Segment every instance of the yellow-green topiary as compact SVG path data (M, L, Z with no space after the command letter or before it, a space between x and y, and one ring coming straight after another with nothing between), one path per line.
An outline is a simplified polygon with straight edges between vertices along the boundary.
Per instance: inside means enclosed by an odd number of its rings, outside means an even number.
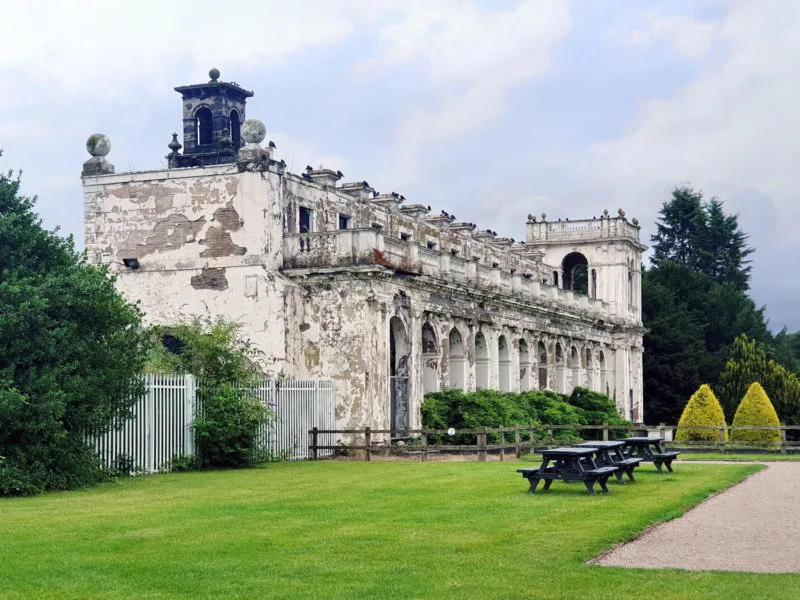
M708 385L703 384L692 396L685 407L678 424L680 426L726 426L723 410L712 390ZM693 441L720 441L719 430L713 429L678 429L675 440L680 442ZM725 435L727 440L727 431Z
M733 427L746 426L779 426L780 424L777 414L767 394L758 382L752 383L736 411L733 422ZM780 430L776 429L768 430L732 430L731 441L760 442L781 442Z

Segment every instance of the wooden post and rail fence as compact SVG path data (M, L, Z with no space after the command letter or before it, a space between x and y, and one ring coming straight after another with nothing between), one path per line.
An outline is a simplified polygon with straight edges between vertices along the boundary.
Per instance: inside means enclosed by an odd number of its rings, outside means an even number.
M507 452L513 452L516 459L537 449L595 440L605 441L638 435L665 438L664 447L683 450L723 452L752 450L777 452L782 454L800 452L800 426L674 426L662 424L657 426L617 425L582 425L518 424L508 427L447 430L425 429L392 430L367 427L360 429L322 429L315 427L309 431L309 457L316 461L324 452L329 456L335 454L363 453L364 460L371 461L374 456L391 454L417 457L426 462L431 454L462 453L476 454L478 461L486 461L489 454L496 454L502 462ZM781 442L757 442L729 441L732 431L778 430ZM718 431L714 440L673 442L673 433L681 429ZM323 438L337 440L335 445L320 443Z

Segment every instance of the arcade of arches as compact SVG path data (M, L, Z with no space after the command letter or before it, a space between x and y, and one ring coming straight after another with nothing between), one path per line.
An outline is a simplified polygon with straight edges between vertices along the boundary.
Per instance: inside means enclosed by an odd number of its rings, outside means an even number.
M422 362L416 370L413 364L404 364L401 374L419 373L423 395L446 388L470 391L481 388L518 392L536 389L547 389L568 395L577 386L619 397L621 402L628 394L617 393L616 374L613 366L618 358L641 352L636 348L614 348L608 344L510 327L500 327L462 322L443 322L440 317L427 314L417 335L405 331L402 321L396 317L391 318L391 375L398 375L397 357L400 353L413 363L415 355ZM407 344L414 339L419 339L422 345L417 354Z

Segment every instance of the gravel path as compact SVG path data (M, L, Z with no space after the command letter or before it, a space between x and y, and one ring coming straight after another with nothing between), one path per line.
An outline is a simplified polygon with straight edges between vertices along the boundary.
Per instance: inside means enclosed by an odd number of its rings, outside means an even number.
M600 565L639 568L673 568L691 570L712 570L775 573L800 573L800 462L774 462L767 464L767 468L704 502L681 517L658 525L646 531L633 541L620 546L590 562Z

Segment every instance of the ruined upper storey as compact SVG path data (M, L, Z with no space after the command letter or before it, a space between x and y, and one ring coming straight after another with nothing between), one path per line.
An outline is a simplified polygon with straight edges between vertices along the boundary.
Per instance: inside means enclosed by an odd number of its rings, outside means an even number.
M258 264L267 270L278 270L301 277L337 270L368 266L373 270L388 269L401 276L422 276L432 285L457 286L463 291L493 292L500 299L557 307L587 318L641 326L641 262L643 249L637 220L628 220L621 208L613 218L605 210L599 217L575 221L528 217L525 242L503 237L444 212L432 213L429 205L409 204L401 193L380 193L364 181L342 183L343 174L333 169L309 166L300 174L287 173L285 161L274 160L275 144L262 147L267 131L259 120L241 121L248 92L235 84L218 81L219 71L211 70L209 83L175 88L184 98L184 153L176 139L170 146L169 170L111 176L114 167L104 159L110 147L105 136L92 136L90 152L96 155L83 166L87 217L87 252L97 260L115 260L117 266L134 257L142 272L193 267L216 269ZM208 130L203 129L204 110L213 115ZM216 152L203 152L208 147L218 148Z
M235 162L239 150L243 145L241 134L241 125L246 120L245 107L247 98L252 97L253 93L242 88L234 82L219 82L220 72L216 69L211 69L209 73L210 79L209 83L180 86L174 89L182 95L183 111L183 153L178 153L182 146L177 140L177 133L169 146L173 152L168 157L169 167L174 168L222 164Z

